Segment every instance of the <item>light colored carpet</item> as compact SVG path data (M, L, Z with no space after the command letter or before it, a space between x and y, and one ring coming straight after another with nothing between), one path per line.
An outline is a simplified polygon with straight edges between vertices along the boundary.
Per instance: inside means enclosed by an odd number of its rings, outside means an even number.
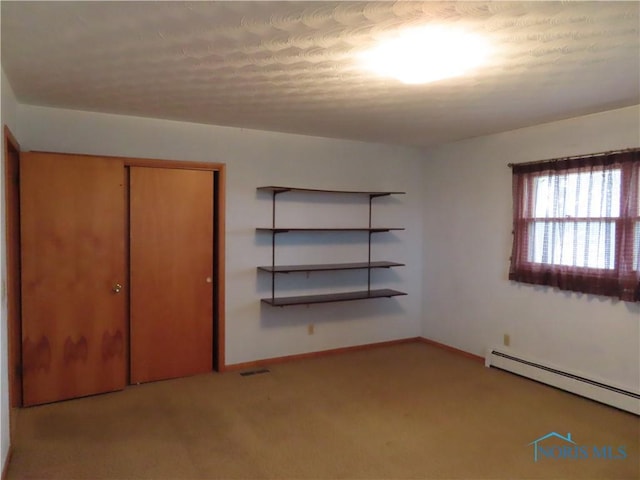
M212 374L130 387L126 391L19 410L13 458L8 471L8 479L264 479L375 479L443 479L592 478L639 479L640 419L633 415L494 369L487 369L480 363L426 344L412 343L276 365L266 374L243 377L238 373ZM625 446L626 459L544 459L534 462L530 442L552 431L571 436L580 446Z

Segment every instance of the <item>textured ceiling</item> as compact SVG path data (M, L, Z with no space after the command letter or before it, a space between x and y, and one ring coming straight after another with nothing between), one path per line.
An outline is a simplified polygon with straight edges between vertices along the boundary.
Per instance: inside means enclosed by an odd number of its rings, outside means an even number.
M14 2L2 1L2 65L20 103L50 106L389 143L427 145L476 136L640 103L639 2ZM456 25L486 35L497 48L489 64L468 76L424 85L405 85L393 80L376 78L356 67L354 55L402 28L428 24Z

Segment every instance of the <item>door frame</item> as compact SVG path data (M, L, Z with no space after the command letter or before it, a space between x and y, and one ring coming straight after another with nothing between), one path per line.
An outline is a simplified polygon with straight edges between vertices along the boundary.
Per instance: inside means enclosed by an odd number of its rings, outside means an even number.
M20 160L20 146L8 126L4 125L3 131L4 141L4 150L5 228L6 248L5 252L6 272L7 318L8 368L9 383L8 387L10 414L10 433L12 438L14 423L12 416L13 408L22 406L22 380L20 367L21 363L21 301L20 222L20 197L19 182Z
M10 406L15 407L22 406L21 343L20 286L21 279L19 261L21 253L19 231L20 212L19 191L19 145L5 124L4 131L5 174L5 189L6 215L5 222L7 246L7 291L8 307L7 330L9 357L8 361ZM225 245L226 180L226 164L220 163L125 157L102 155L80 154L84 156L106 158L122 161L125 169L131 166L212 171L214 179L214 238L213 265L214 284L213 335L214 333L212 366L214 371L222 372L226 370L225 349ZM130 234L127 227L126 235ZM15 228L17 223L17 237Z

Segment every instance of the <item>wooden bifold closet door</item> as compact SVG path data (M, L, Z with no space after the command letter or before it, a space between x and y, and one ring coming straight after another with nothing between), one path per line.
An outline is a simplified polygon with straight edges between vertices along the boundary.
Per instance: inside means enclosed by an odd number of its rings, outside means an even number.
M213 252L214 186L213 171L140 167L131 166L129 170L130 207L130 374L132 383L137 383L178 377L211 371L213 363Z
M124 167L122 161L89 156L26 152L20 156L21 265L22 277L22 350L23 402L26 406L121 389L125 387L127 358L126 299L123 285L126 279Z
M77 155L25 152L20 160L21 280L22 299L22 375L23 405L28 406L122 389L128 384L172 378L212 371L213 367L214 244L214 172L207 170L138 166L128 166L125 159Z

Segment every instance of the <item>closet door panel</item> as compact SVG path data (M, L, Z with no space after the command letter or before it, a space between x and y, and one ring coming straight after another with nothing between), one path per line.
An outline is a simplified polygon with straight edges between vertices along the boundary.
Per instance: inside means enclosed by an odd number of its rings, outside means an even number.
M213 173L209 171L164 168L130 167L130 275L131 289L130 312L131 356L131 383L137 383L191 375L212 370L213 342Z
M25 406L122 389L126 383L126 299L123 285L126 278L124 168L121 161L88 156L42 153L24 153L21 157L20 186L22 297L23 389Z

